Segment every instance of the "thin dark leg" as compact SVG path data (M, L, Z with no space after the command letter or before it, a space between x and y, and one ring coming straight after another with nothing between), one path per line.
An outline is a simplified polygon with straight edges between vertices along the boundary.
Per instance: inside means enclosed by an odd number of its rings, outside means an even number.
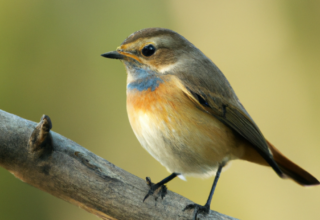
M148 177L146 177L147 184L150 186L150 189L148 193L143 200L143 202L159 188L161 187L161 188L158 194L163 198L161 199L163 199L167 192L167 188L164 184L168 183L170 181L179 175L180 174L174 173L172 173L172 174L161 181L155 184L152 183L150 178Z
M210 206L214 192L218 181L221 173L221 171L223 167L223 165L219 165L214 181L212 187L207 201L205 205L206 207L207 205L210 209Z
M178 174L174 173L173 173L158 183L154 185L163 185L170 181L176 177L177 177Z
M197 218L198 213L208 214L210 210L210 206L215 189L220 176L221 171L224 165L225 164L220 164L217 171L212 187L207 201L205 205L203 206L197 204L193 204L187 205L183 211L189 209L194 209L194 218L192 219L196 220Z

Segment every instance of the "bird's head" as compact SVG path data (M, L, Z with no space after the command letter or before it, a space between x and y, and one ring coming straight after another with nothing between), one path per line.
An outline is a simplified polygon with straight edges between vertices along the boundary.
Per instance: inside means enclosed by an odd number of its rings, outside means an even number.
M127 68L128 77L128 81L133 81L137 79L151 75L171 74L173 69L177 69L193 57L199 57L199 53L203 54L187 40L176 32L167 29L159 28L148 28L136 32L132 34L114 51L102 54L103 57L122 60Z

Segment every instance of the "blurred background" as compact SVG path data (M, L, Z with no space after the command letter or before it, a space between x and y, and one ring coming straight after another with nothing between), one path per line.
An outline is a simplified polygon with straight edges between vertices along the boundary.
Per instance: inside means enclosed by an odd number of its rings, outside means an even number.
M104 0L86 1L64 0L47 1L43 0L0 0L0 109L30 120L38 122L43 113L49 115L53 123L53 130L69 138L118 166L142 178L149 176L156 182L168 175L167 171L140 146L131 129L126 115L126 74L123 65L119 61L103 59L99 54L116 49L129 34L140 29L150 27L161 27L173 29L188 39L214 61L226 76L244 105L267 138L286 155L318 178L320 178L320 45L320 1L302 1L282 0L258 1L251 0L235 1L188 1L184 0L164 1L119 1ZM235 161L229 169L223 173L214 196L211 209L241 219L289 219L320 219L320 187L304 188L288 180L282 180L270 169L241 161ZM62 220L72 219L89 220L97 217L22 182L0 167L0 219L13 220L25 219ZM214 177L207 179L188 178L187 182L177 179L168 184L170 189L200 204L205 204Z

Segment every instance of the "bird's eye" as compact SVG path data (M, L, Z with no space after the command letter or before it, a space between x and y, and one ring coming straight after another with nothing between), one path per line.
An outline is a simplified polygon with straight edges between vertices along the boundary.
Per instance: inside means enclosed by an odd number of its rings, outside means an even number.
M142 54L147 57L148 57L154 54L156 50L154 46L151 44L150 44L146 46L142 49Z

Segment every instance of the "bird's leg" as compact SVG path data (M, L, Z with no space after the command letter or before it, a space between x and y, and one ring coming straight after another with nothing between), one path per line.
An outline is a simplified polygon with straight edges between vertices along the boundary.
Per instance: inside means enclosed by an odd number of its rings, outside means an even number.
M152 180L148 177L146 177L147 184L149 185L150 189L147 195L144 197L143 202L159 188L161 187L161 188L158 193L161 197L163 199L167 192L167 187L163 184L165 184L175 178L175 177L180 174L174 173L172 173L172 174L161 181L155 184L150 181Z
M218 181L220 176L221 171L224 165L225 164L220 164L217 171L212 187L207 201L205 205L203 206L196 204L190 204L185 207L183 211L190 209L194 209L194 215L193 220L196 220L197 218L198 213L205 214L205 215L209 213L210 209L210 206L213 195Z

